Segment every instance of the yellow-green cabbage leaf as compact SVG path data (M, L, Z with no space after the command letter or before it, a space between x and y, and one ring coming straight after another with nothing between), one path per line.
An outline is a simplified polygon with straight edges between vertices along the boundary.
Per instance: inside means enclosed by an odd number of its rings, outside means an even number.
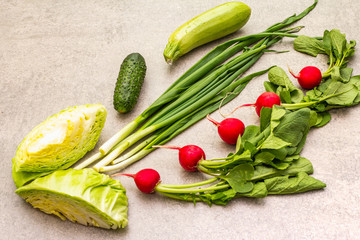
M119 181L111 178L107 175L99 173L92 169L88 168L77 170L71 168L66 170L58 170L46 176L38 178L28 184L17 189L16 193L23 198L34 207L48 214L54 214L63 220L67 220L89 226L93 226L110 229L124 228L128 222L127 216L128 202L126 191Z
M56 170L68 168L84 156L88 151L92 150L95 146L105 123L107 113L105 107L101 104L88 104L68 108L48 118L33 129L24 139L20 144L13 159L13 178L16 186L19 187L40 176L46 175Z

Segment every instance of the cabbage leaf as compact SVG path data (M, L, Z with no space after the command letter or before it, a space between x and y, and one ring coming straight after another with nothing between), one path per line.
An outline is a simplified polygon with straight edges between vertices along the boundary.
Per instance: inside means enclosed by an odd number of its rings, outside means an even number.
M24 139L20 144L13 159L13 178L16 186L19 187L33 180L38 177L46 175L56 170L68 168L84 156L86 153L94 148L98 140L106 119L107 112L104 106L100 104L88 104L68 108L48 118L33 129Z
M89 168L78 170L70 168L66 170L58 170L46 176L38 178L28 184L17 189L16 193L23 198L34 207L48 214L54 214L63 220L67 220L89 226L94 226L109 229L123 228L128 224L127 215L128 203L125 189L118 180L111 179L108 175L99 173L94 170Z

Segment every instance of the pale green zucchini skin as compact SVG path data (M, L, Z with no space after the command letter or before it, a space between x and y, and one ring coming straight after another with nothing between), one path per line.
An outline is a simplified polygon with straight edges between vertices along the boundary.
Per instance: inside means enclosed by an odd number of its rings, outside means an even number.
M251 15L251 11L250 7L243 3L234 1L235 2L228 2L213 8L199 15L182 25L171 34L163 54L165 58L166 62L170 64L186 53L197 47L235 32L243 27L248 21Z

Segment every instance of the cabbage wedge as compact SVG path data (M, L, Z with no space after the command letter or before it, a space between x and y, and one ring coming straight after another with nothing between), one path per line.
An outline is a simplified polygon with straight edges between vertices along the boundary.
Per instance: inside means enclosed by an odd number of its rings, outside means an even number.
M84 156L89 151L95 147L106 120L107 113L105 107L101 104L88 104L68 108L48 118L33 129L24 139L20 144L13 159L13 178L16 186L19 187L33 180L38 177L46 175L56 170L68 168Z
M53 214L64 220L68 219L73 222L85 225L111 229L123 228L127 225L128 221L127 217L128 203L125 189L118 180L111 179L108 175L101 174L89 168L77 170L71 168L66 170L58 170L46 176L38 178L30 183L17 189L16 193L23 198L34 207L48 214Z

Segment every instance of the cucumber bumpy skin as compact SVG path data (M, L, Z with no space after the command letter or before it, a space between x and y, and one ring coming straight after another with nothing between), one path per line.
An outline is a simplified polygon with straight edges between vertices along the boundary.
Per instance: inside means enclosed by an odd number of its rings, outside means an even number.
M146 64L144 58L138 53L130 53L124 60L121 65L119 73L115 87L113 103L115 110L121 113L125 113L129 112L133 109L137 102L145 76L146 70Z
M186 53L197 47L235 32L243 27L249 20L251 13L250 7L243 3L234 1L235 2L228 2L213 8L201 14L182 25L171 34L167 45L166 46L163 54L166 62L170 64Z

